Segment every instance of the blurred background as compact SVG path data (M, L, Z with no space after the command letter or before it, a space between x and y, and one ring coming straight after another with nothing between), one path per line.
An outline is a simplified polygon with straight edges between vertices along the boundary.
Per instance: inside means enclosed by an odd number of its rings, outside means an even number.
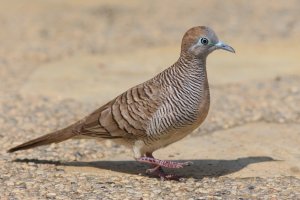
M1 43L0 54L0 66L1 90L9 91L16 90L26 95L34 95L38 94L66 98L73 98L83 101L105 102L129 87L146 80L175 62L179 55L181 39L186 30L194 26L203 25L209 26L215 30L221 40L233 46L237 51L235 55L224 52L217 52L208 57L208 70L210 83L214 85L255 80L264 80L287 74L300 74L299 60L300 42L300 4L298 0L276 1L271 3L259 1L245 1L233 0L224 2L215 0L209 1L192 0L187 2L177 1L145 1L131 0L127 1L67 0L30 0L26 1L13 0L1 2L0 10L0 22L1 26L0 39Z
M236 193L245 198L269 199L269 193L275 199L295 199L299 198L300 172L300 5L300 0L270 1L248 0L191 0L187 1L171 0L153 0L149 1L131 0L122 1L108 0L0 0L0 172L0 198L30 199L37 198L77 199L79 194L84 199L110 199L114 193L119 200L135 194L127 192L127 186L136 189L139 198L145 194L153 198L182 196L177 199L196 199L195 195L231 199L236 199ZM130 87L147 80L178 60L182 36L189 28L201 25L209 26L215 31L221 40L235 48L236 54L218 50L208 57L207 66L212 100L208 117L200 128L183 140L155 153L159 159L193 160L195 164L175 173L190 178L188 184L173 182L163 185L158 180L134 175L144 174L146 166L133 162L131 150L108 141L100 143L95 140L72 140L14 154L7 154L6 150L16 145L67 125L80 119ZM231 179L218 178L225 176ZM258 178L240 179L248 177Z

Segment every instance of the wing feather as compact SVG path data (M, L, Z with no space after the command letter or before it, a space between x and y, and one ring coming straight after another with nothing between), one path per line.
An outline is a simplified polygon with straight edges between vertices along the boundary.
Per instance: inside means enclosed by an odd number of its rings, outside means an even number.
M113 100L109 102L92 113L82 120L75 128L78 133L85 136L107 138L109 139L120 138L147 137L147 128L155 112L159 107L162 101L162 97L159 92L161 88L155 84L148 84L146 83L136 86L123 93Z

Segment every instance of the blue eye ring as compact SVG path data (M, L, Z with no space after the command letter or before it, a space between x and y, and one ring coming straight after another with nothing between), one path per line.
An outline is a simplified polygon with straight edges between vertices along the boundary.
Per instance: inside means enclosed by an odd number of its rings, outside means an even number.
M206 45L210 42L209 41L207 38L201 38L200 40L201 44Z

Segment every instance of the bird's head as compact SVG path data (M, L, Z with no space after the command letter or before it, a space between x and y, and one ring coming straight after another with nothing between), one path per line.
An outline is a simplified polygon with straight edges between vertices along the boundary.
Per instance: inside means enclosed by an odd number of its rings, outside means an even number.
M212 52L217 49L222 49L230 52L235 53L235 50L230 46L220 41L215 33L211 28L204 26L197 26L199 27L194 27L188 30L183 37L182 41L181 50L181 54L188 55L192 55L198 57L205 57Z

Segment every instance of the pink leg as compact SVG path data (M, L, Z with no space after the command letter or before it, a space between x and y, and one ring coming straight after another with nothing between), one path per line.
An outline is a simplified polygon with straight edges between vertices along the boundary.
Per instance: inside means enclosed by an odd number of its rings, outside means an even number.
M147 170L146 173L151 174L157 174L161 179L162 180L179 180L179 177L175 175L170 174L166 174L163 170L162 167L171 168L182 168L185 166L191 165L193 163L191 162L186 162L182 163L170 161L166 161L157 159L154 158L151 153L147 153L145 157L142 157L137 160L144 163L152 164L154 167Z
M151 164L155 164L153 165L169 168L183 168L184 166L188 166L192 164L192 162L181 162L183 163L171 161L161 160L151 157L145 157L147 156L143 157L142 157L137 160L140 162Z

